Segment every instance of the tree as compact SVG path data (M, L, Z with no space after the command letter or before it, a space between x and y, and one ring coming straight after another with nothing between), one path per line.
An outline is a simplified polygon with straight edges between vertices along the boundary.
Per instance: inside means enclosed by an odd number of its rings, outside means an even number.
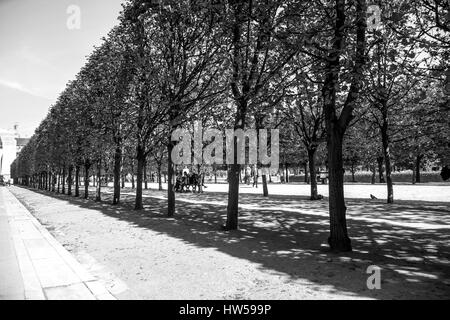
M269 84L282 70L299 49L294 47L286 46L281 38L282 29L277 27L285 23L287 9L289 4L278 1L230 1L225 13L226 17L223 22L223 27L230 50L227 58L229 62L228 81L235 106L233 130L246 130L249 121L248 115L252 113L252 107L256 108L252 103L263 89L267 90ZM233 164L229 165L228 176L228 197L226 230L233 230L238 228L239 178L241 167L238 161L237 139L234 137L234 145ZM284 50L273 50L273 48L283 48Z
M165 108L169 130L167 147L168 157L168 215L172 216L175 212L174 171L172 160L172 153L175 143L171 138L173 132L189 119L189 114L194 110L198 112L210 106L216 95L223 92L222 86L218 85L216 80L222 69L220 51L222 47L218 33L217 22L219 11L211 9L207 2L177 1L167 6L162 3L158 7L154 7L146 11L146 16L150 19L152 30L149 40L157 58L158 73L154 75L160 97L158 104ZM149 2L135 1L136 5Z
M340 60L349 42L346 32L347 14L344 0L335 0L335 17L334 34L332 38L332 48L329 49L325 69L324 85L322 90L325 119L328 154L329 182L330 236L328 240L331 250L336 251L352 251L351 242L348 236L346 220L346 209L343 190L343 169L342 146L344 134L353 117L352 113L358 100L360 91L363 81L363 69L366 58L366 2L362 0L356 1L355 13L356 36L354 61L349 80L349 88L340 115L337 114L337 86L340 73L341 64Z
M290 96L290 103L288 111L293 127L295 131L307 152L308 159L309 171L311 178L310 182L311 190L310 200L319 200L317 188L316 169L316 153L320 145L325 140L324 115L320 95L322 80L321 82L317 70L315 75L306 73L312 70L306 70L297 74L293 93Z

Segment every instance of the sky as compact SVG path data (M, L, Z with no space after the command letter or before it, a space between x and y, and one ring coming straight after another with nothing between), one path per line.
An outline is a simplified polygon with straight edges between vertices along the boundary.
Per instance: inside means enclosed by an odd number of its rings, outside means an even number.
M72 80L86 61L86 57L93 51L93 47L101 44L101 40L118 21L117 18L122 8L121 4L125 0L0 0L0 129L12 129L15 123L18 123L21 136L27 137L31 136L38 125L46 116L49 108L56 100L68 81Z

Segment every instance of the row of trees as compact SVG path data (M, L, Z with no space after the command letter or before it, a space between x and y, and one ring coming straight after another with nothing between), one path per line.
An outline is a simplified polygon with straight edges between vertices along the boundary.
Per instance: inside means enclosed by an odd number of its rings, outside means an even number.
M329 173L330 247L336 251L352 250L347 228L343 184L344 161L355 161L375 168L378 159L384 162L389 202L394 201L391 174L392 150L410 150L409 154L422 158L429 150L440 160L448 156L448 60L449 32L444 22L448 20L449 4L444 1L376 1L380 10L375 15L363 0L307 1L253 0L205 1L133 0L126 3L120 16L120 22L94 51L75 79L69 83L11 167L16 182L53 189L71 194L75 184L75 196L79 196L80 175L84 174L85 196L88 196L89 176L100 177L112 167L114 185L113 204L120 203L121 181L127 172L136 174L135 210L143 209L142 192L143 178L148 165L168 174L167 203L169 217L175 214L174 167L171 157L176 141L171 140L171 132L182 127L194 131L196 125L221 129L280 128L280 157L297 159L307 156L311 180L311 200L318 199L315 161L318 152L326 154ZM233 142L235 164L228 165L228 198L226 230L238 229L239 175L242 166L237 163L237 139ZM263 172L263 194L268 197L267 177ZM101 183L97 183L96 199L101 200Z

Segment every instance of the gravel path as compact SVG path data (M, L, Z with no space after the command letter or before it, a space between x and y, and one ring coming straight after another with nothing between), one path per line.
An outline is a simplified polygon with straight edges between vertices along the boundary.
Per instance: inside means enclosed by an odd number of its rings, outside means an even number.
M347 200L349 230L354 248L352 253L337 255L327 252L328 220L326 201L311 202L305 198L288 195L274 195L268 198L249 193L241 195L240 231L227 232L218 229L225 219L226 199L222 192L209 192L202 194L177 194L177 213L175 218L166 218L165 193L148 189L144 198L145 210L138 212L132 210L132 190L124 190L123 203L119 206L110 206L110 194L105 192L102 203L16 187L11 187L12 191L69 251L90 270L97 270L97 276L110 280L110 284L119 298L168 299L363 299L371 298L380 299L450 299L450 218L448 202L399 201L391 206L380 200ZM381 290L368 290L366 283L368 275L366 271L369 264L381 267ZM363 185L359 192L370 193ZM291 185L291 194L299 186ZM449 186L441 186L445 191L450 190Z

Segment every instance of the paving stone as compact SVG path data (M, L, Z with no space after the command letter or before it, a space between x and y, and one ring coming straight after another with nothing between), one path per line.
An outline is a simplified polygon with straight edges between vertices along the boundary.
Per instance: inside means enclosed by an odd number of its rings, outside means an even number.
M19 300L65 299L69 300L76 299L88 300L97 299L115 299L102 282L99 281L80 264L28 211L6 188L0 188L0 300Z
M49 259L43 259L33 260L33 264L41 284L43 288L51 287L68 285L80 282L82 281L62 259L54 258Z
M50 245L46 239L40 238L42 239L29 239L23 240L25 246L32 260L45 259L50 259L48 258L56 259L60 259L60 257L54 248Z
M44 289L46 295L49 300L95 300L94 294L92 294L84 283L77 283L72 285L56 287L48 288Z

